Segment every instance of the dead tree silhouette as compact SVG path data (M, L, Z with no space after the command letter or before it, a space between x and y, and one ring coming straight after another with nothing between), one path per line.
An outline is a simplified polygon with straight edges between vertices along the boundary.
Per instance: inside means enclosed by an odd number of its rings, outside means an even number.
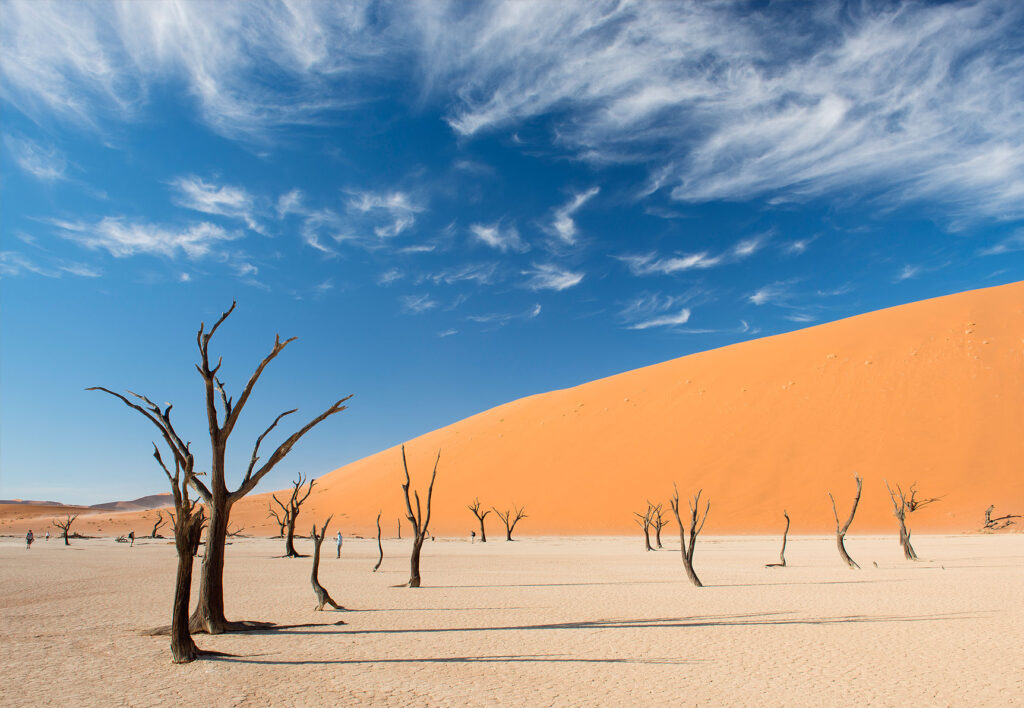
M895 490L889 486L887 480L883 480L888 491L893 507L893 514L899 523L899 541L907 560L919 560L910 540L910 532L906 524L906 515L919 509L937 501L941 498L917 499L916 482L911 485L908 492L904 492L898 483Z
M661 538L661 530L668 525L668 520L664 518L663 504L654 505L649 501L647 502L652 509L651 520L651 525L655 531L655 538L657 549L663 549Z
M382 512L380 510L376 518L377 531L377 536L379 555L377 563L374 567L372 572L376 572L379 568L382 562L383 556L383 551L381 539L381 534L380 517Z
M279 527L278 537L282 538L284 537L288 522L287 517L287 511L283 511L283 516L274 509L274 501L268 502L268 518L273 518Z
M71 514L69 513L64 520L56 519L52 522L52 525L61 530L62 534L61 533L65 545L70 545L69 540L69 531L72 524L77 518L79 514Z
M641 527L644 535L645 551L653 551L650 541L650 530L652 519L653 507L648 501L648 507L644 514L637 512L632 513L637 518L633 520Z
M674 483L674 492L670 500L670 504L680 530L681 551L684 568L689 579L695 587L703 587L702 583L693 568L693 558L697 538L702 530L710 508L710 502L706 500L706 506L702 518L699 518L698 508L702 490L699 490L689 505L690 509L690 525L689 546L686 539L685 528L680 518L678 489Z
M322 421L348 408L344 404L351 396L338 400L280 443L266 461L258 467L260 445L284 418L298 409L292 409L279 414L257 439L241 484L233 491L228 489L226 479L226 452L229 438L256 385L265 369L296 337L282 341L278 335L269 354L265 356L250 377L237 401L228 395L218 374L223 359L211 367L209 351L210 340L238 305L234 301L230 308L221 315L208 332L202 323L195 337L201 358L196 368L204 382L206 413L211 445L211 458L208 484L195 477L190 482L202 499L208 513L208 526L205 552L202 563L197 604L191 619L192 631L218 634L227 631L252 629L252 623L227 621L224 615L223 575L225 548L230 511L233 505L251 491L291 450L298 441ZM103 387L92 387L86 390L99 390L116 397L142 414L160 428L160 424L149 412L123 396ZM181 439L175 434L165 439L173 450ZM151 401L143 396L129 392L133 396L151 406ZM218 411L218 400L222 411Z
M198 501L190 499L189 490L194 475L194 459L186 442L183 456L175 445L170 445L174 459L174 473L172 474L160 455L158 446L154 442L154 457L170 483L175 509L172 517L176 551L178 559L170 632L173 663L189 663L202 655L191 637L189 622L189 610L193 569L193 559L205 521L205 511ZM166 423L168 434L172 433L169 416L171 407L163 411L154 405L149 411L162 423Z
M326 534L326 530L333 516L328 516L318 535L315 523L312 527L311 536L314 542L314 549L311 576L311 584L318 603L314 611L322 611L327 603L337 610L343 610L345 608L337 604L331 597L327 591L320 583L318 579L318 570L321 546Z
M1015 523L1012 519L1017 518L1022 518L1021 515L1008 514L1000 517L992 518L991 515L995 508L995 505L991 505L985 512L983 530L999 530L1007 527Z
M832 506L836 524L836 535L837 547L841 557L851 569L860 569L860 567L849 555L846 550L844 542L845 536L849 528L852 523L860 500L862 489L862 478L855 475L856 485L857 489L849 517L841 527L834 498L829 491L829 496L832 502Z
M150 538L156 540L158 531L161 527L167 523L168 519L164 518L161 511L158 509L156 518L151 533Z
M481 506L479 498L476 498L472 504L468 505L468 509L472 512L479 522L480 528L481 542L486 543L486 534L484 520L487 514L491 513L491 510L480 512Z
M525 506L517 508L513 502L512 510L507 510L503 512L492 506L492 508L502 521L505 526L506 532L506 541L513 541L512 534L517 523L522 519L528 517L525 513Z
M431 505L432 493L440 455L440 449L436 458L428 491L426 509L425 514L421 508L418 492L414 490L414 495L416 502L416 511L413 510L409 493L411 482L408 469L404 445L402 445L402 459L406 482L402 486L407 512L407 517L413 529L414 534L412 554L410 560L411 571L407 587L416 588L421 586L420 567L420 556L422 544L428 535L428 530L431 512Z
M307 479L301 472L293 483L293 489L286 506L274 494L271 498L281 507L286 523L286 540L284 557L294 558L303 556L296 551L293 544L294 532L301 505L308 499L315 483L315 479L309 479L307 488L303 494L302 487L306 485Z
M782 547L780 553L780 562L768 564L764 567L786 567L785 552L788 533L790 526L790 519L786 510L784 510L784 515L786 522L782 542Z

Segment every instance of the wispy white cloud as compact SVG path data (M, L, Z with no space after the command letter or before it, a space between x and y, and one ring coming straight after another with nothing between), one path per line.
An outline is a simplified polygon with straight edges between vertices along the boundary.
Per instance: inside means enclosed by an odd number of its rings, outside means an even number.
M61 152L51 147L45 147L33 141L6 135L3 141L19 167L37 179L46 182L52 182L64 179L67 167L66 159Z
M65 273L81 277L97 278L102 276L102 271L90 265L61 259L49 259L53 262L46 264L41 264L36 260L18 252L10 251L1 251L0 256L0 275L7 277L17 276L26 273L31 273L51 278L61 278Z
M437 336L440 338L444 338L458 334L458 330L452 328L439 332Z
M350 198L347 205L349 211L365 215L374 220L373 230L376 236L383 238L394 237L411 228L415 223L417 214L425 210L425 207L415 201L410 194L400 191L379 193L367 191L350 192Z
M587 202L599 193L600 189L597 186L583 192L577 193L565 204L555 210L550 229L563 243L571 245L575 243L578 231L574 216Z
M638 255L616 256L617 259L627 264L631 273L638 276L643 276L656 274L667 275L693 269L704 269L713 267L721 263L721 257L712 257L706 252L663 258L654 253Z
M254 198L243 188L231 185L218 185L191 174L177 178L170 183L176 192L174 198L175 203L185 208L213 215L219 215L243 221L250 230L263 233L262 227L256 222L254 214Z
M688 322L692 312L690 308L683 306L704 295L703 291L693 289L681 295L664 295L660 293L645 293L628 302L619 312L619 318L625 325L627 329L641 330L659 327L677 327Z
M528 251L530 247L520 236L514 224L506 225L498 222L490 225L480 224L472 224L469 228L470 232L481 242L493 248L502 252L512 251L522 253Z
M521 274L529 276L524 286L531 290L543 290L547 289L561 291L576 286L584 279L585 273L567 270L551 264L534 264L530 270L523 270Z
M1006 237L995 244L979 251L979 255L984 256L998 255L1018 251L1024 250L1024 229L1021 229Z
M130 221L122 217L106 217L96 223L57 221L53 222L61 236L91 249L102 249L119 258L143 254L164 256L170 258L183 254L191 259L200 259L213 253L217 245L239 238L241 234L227 231L221 227L207 222L196 223L184 228L176 228L138 221Z
M403 296L400 301L406 311L415 314L419 314L438 307L439 303L431 298L428 294L420 294L418 295L411 295Z
M792 294L790 283L780 282L763 286L747 297L747 300L751 303L759 306L771 303L777 304L787 302L791 299Z
M794 12L783 3L753 10L737 3L502 3L477 5L469 12L460 3L424 3L414 7L429 85L452 99L448 121L456 132L467 137L545 117L563 147L596 163L653 160L651 191L668 188L675 199L687 202L783 195L793 198L851 189L893 200L928 199L1000 219L1024 216L1024 119L1019 98L1024 92L1024 5L1006 0L980 0L960 3L817 3L805 12Z
M60 3L6 2L0 38L4 51L2 97L31 115L53 115L95 127L104 117L134 118L157 87L171 83L184 84L204 122L226 137L265 140L282 124L304 124L318 121L327 111L353 105L353 91L324 91L328 84L340 89L355 70L368 68L370 59L387 62L387 46L378 42L366 1L340 4L256 2L252 3ZM271 72L283 80L265 81Z
M486 285L494 283L499 279L497 263L478 263L451 267L438 272L418 277L417 282L431 281L435 284L455 284L461 282L473 282L479 285Z
M920 274L922 270L921 266L906 264L897 275L894 279L898 282L913 278Z
M281 195L278 199L276 206L278 218L282 219L291 214L300 214L306 212L303 206L304 198L304 193L298 187L293 189Z
M524 311L511 313L492 313L480 315L468 315L467 319L477 323L495 325L499 327L503 326L509 322L516 320L531 320L536 318L542 313L542 308L540 304L536 304Z
M386 287L403 278L404 276L403 272L396 268L391 268L379 275L377 279L377 284Z

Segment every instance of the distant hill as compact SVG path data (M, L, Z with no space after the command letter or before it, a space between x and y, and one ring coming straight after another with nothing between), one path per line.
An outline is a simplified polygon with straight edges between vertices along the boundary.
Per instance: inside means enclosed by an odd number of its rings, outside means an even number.
M169 493L158 494L146 496L130 501L118 501L92 505L89 507L90 509L110 511L139 511L155 509L169 506L173 506L173 499Z
M61 502L49 501L39 501L16 499L11 499L7 500L0 500L0 505L6 505L10 504L15 505L53 506L65 506Z
M1024 282L894 307L798 331L695 354L577 386L513 401L406 442L414 487L424 499L435 454L441 449L431 527L437 534L468 535L477 523L465 506L478 497L485 508L525 504L528 516L517 529L524 533L638 533L632 514L645 509L647 499L665 504L677 481L685 515L688 498L700 488L711 506L705 533L780 533L785 508L792 519L792 533L829 533L836 528L828 493L834 493L841 518L849 512L856 472L864 478L864 494L851 533L896 529L883 480L907 486L916 481L922 495L942 499L908 517L914 532L977 530L990 503L1001 513L1024 513ZM401 456L396 446L322 476L302 512L304 526L333 512L347 533L374 534L378 509L389 535L404 512ZM251 529L265 527L269 495L254 495L234 505L231 521ZM498 539L500 523L492 513L487 520L489 531Z

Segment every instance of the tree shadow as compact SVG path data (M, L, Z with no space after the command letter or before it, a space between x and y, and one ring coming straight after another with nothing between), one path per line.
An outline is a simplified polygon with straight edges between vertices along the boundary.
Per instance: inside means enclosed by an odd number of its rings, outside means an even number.
M302 665L364 665L387 664L414 664L418 663L435 664L480 663L555 663L590 664L687 665L709 660L662 658L584 658L566 657L562 655L512 655L400 658L320 660L266 660L254 658L263 655L252 655L244 657L226 655L217 660L232 663L297 666Z

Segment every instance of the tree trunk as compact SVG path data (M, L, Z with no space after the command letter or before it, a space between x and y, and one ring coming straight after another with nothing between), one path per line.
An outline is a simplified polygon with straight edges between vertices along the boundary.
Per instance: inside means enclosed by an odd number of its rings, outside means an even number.
M785 552L788 533L790 526L790 519L787 512L784 509L784 516L786 520L786 526L785 526L780 554L780 563L775 563L767 564L766 567L786 567Z
M380 512L376 521L378 534L377 535L378 546L379 552L379 558L377 564L373 567L373 572L376 572L379 568L382 562L383 556L383 551L381 539Z
M655 529L656 533L656 544L658 549L662 549L663 547L660 535L661 529L661 525L656 525Z
M843 561L852 569L860 569L860 566L850 557L845 548L844 542L845 534L843 533L839 533L836 535L837 547L840 555Z
M193 548L197 545L202 528L203 513L194 514L186 521L175 528L175 542L178 558L176 582L170 633L173 663L187 663L195 660L200 655L189 630L189 609L193 568Z
M484 543L487 541L484 522L484 518L479 518L480 528L480 532L481 542Z
M321 545L325 536L327 525L330 521L330 517L325 524L319 536L316 533L316 526L313 527L314 550L311 577L311 582L318 604L315 610L321 612L327 603L337 610L343 610L344 608L336 603L331 597L327 591L318 581L318 570Z
M301 557L299 553L295 550L293 543L295 523L297 514L294 514L289 517L289 521L287 529L285 555L285 557Z
M653 549L650 542L650 537L649 526L646 526L643 528L645 540L645 551L652 551Z
M219 502L215 495L212 503L208 505L210 517L208 525L204 556L201 569L198 601L190 621L190 628L193 633L219 634L229 630L230 626L224 615L223 592L223 571L230 506L224 497Z
M917 560L918 558L914 549L910 542L910 533L906 527L905 522L903 518L897 517L900 525L900 543L906 559L909 560Z
M421 583L420 574L420 552L425 536L418 536L414 538L411 558L410 579L407 585L411 588L419 588Z
M70 545L68 535L68 531L65 529L62 533L63 540L65 545L69 546Z
M702 587L704 586L695 572L692 563L692 558L688 558L686 553L684 551L683 556L684 569L688 578L695 587Z

